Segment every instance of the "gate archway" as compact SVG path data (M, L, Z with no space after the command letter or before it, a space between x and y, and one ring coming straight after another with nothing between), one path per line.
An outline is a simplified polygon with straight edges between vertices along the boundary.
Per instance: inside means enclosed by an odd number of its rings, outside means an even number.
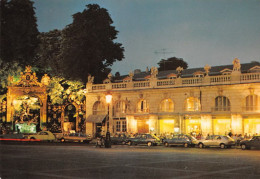
M15 115L15 100L22 96L35 97L39 99L40 112L38 125L40 129L43 129L46 125L47 117L46 112L47 114L46 106L47 108L47 91L46 84L47 86L50 79L46 74L42 77L42 78L41 82L38 82L38 78L36 77L36 73L33 73L30 66L27 66L24 72L22 72L19 81L16 83L12 83L12 81L10 86L8 86L7 99L7 115L6 122L10 124L12 124L12 128L14 131ZM27 123L27 125L29 121L25 121L27 122L22 122L23 124ZM24 104L29 108L29 104ZM31 109L26 109L29 113ZM21 116L20 119L21 121Z

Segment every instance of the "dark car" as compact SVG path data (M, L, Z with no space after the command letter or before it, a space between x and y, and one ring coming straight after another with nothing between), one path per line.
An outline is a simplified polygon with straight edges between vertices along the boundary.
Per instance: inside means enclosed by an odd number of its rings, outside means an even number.
M160 139L157 137L153 135L149 134L137 134L135 137L129 138L126 140L129 146L130 145L145 144L148 146L152 146L157 145L160 143Z
M190 147L188 146L194 147L197 143L198 145L198 143L197 139L192 136L184 134L174 134L176 135L167 136L167 138L163 140L164 146L169 147L167 146L174 145L180 145L186 147Z
M247 149L251 149L252 147L259 148L260 148L260 136L254 136L252 139L248 140L242 140L240 143L241 149L243 150Z
M113 136L111 136L111 143L114 144L124 144L122 145L126 144L127 136L124 134L116 134Z

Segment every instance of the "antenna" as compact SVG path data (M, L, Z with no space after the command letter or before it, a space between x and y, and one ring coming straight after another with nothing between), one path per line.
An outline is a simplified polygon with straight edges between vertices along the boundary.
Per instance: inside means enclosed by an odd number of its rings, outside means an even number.
M157 55L158 54L163 54L163 58L162 60L164 67L163 65L164 68L164 72L165 70L165 64L167 61L166 60L166 56L164 55L174 53L174 52L167 51L167 49L166 48L162 48L164 49L156 50L153 52Z
M167 49L165 48L157 50L156 50L153 52L157 55L158 54L163 54L163 57L165 60L166 56L164 55L174 53L174 52L167 51Z

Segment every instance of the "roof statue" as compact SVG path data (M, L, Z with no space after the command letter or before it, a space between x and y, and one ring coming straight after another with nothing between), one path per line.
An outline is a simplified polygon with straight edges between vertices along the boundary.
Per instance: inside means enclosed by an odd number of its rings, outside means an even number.
M180 66L176 68L177 73L178 71L178 76L180 77L182 70L183 72L183 67Z
M157 67L151 67L151 78L156 78L157 74L158 74L158 70Z
M241 67L240 60L237 58L236 57L233 61L233 71L240 71Z
M108 79L111 81L113 75L111 74L113 73L109 73L108 75Z
M129 76L131 83L133 81L133 77L134 75L133 71L131 71L129 72Z
M91 76L89 73L88 78L87 84L88 83L94 83L94 76Z
M206 71L206 76L208 76L209 72L210 68L211 70L211 65L210 67L207 63L204 67L205 73Z
M48 86L50 82L50 77L46 74L45 73L41 80L41 83L46 86Z

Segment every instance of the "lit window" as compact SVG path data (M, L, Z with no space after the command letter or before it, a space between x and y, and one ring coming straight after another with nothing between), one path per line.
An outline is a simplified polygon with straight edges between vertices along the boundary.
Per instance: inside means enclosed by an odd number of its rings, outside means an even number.
M198 98L192 97L190 97L186 99L185 104L185 110L188 111L200 111L200 102Z
M138 106L138 110L136 111L141 112L148 112L148 108L149 108L146 100L142 99L143 100L139 101Z
M171 99L165 99L161 102L160 107L160 111L163 112L173 112L174 110L174 105Z

